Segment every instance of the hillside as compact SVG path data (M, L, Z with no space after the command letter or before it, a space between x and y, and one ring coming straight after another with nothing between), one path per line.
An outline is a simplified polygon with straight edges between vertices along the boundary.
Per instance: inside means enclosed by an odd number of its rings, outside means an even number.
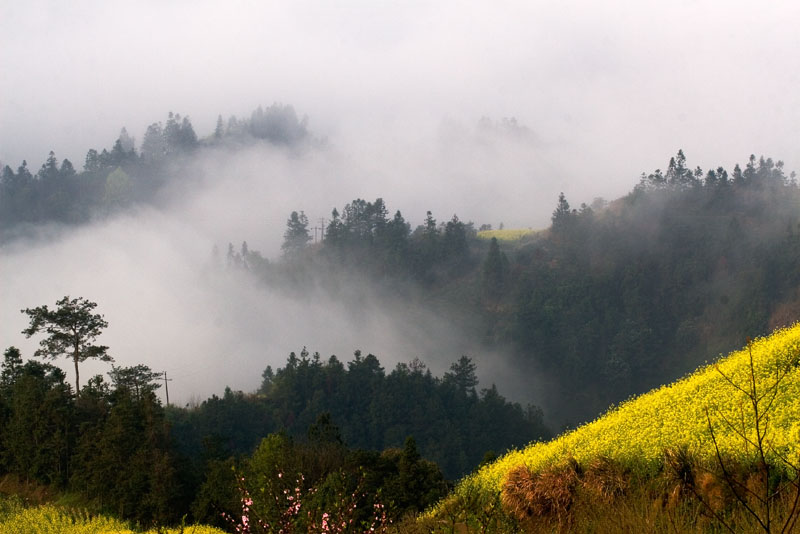
M599 462L639 482L661 476L678 455L691 459L691 463L712 472L722 463L730 470L734 466L749 466L754 472L759 470L759 450L763 450L772 474L770 480L785 477L797 485L797 470L790 465L800 452L800 420L798 416L798 399L800 395L800 324L754 341L716 363L704 366L685 378L625 402L594 421L548 442L532 444L525 449L511 452L464 479L457 488L455 500L464 503L479 493L490 501L501 494L507 513L510 507L519 507L520 468L525 468L531 478L566 470L578 473L595 470ZM441 503L434 515L443 514L452 503Z
M502 354L503 363L522 376L520 381L498 380L513 396L542 406L550 426L564 429L593 419L608 406L683 376L712 356L737 349L746 337L757 337L795 321L800 307L800 277L795 267L800 257L800 193L793 173L786 174L780 161L752 156L744 166L737 165L729 175L723 168L691 171L683 152L669 160L666 173L659 170L644 176L628 195L610 202L599 199L574 209L562 193L557 200L549 228L535 232L512 230L476 231L476 225L456 217L439 223L429 211L425 223L415 229L381 197L371 201L357 198L334 212L322 243L308 247L308 228L299 228L299 240L287 239L283 261L250 268L273 288L325 288L338 300L349 299L357 309L360 290L372 283L383 299L404 303L410 309L425 309L446 317L462 331L472 354ZM299 226L290 218L286 225L289 237ZM441 353L453 349L443 344Z

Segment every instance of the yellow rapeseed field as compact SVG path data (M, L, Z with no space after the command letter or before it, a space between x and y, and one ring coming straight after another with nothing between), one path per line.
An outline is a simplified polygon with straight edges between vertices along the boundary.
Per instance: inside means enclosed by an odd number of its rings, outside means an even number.
M688 377L625 402L596 420L546 443L535 443L522 450L513 451L464 479L456 491L462 494L472 491L499 493L505 477L513 468L524 465L534 473L571 457L582 464L599 457L606 457L639 471L654 472L662 464L665 450L684 447L700 459L714 460L715 449L710 428L712 428L722 454L728 457L745 460L754 456L754 449L735 431L744 429L745 436L753 438L755 417L747 395L736 387L749 391L750 377L754 375L758 395L766 394L759 404L759 410L768 412L767 440L769 448L796 461L800 450L800 324L778 331L769 337L756 339L747 347L731 354L717 363L702 367ZM774 401L769 407L770 391L775 391ZM752 350L753 374L750 366Z
M493 237L498 239L498 241L517 241L527 236L532 236L535 232L530 229L505 229L501 230L490 230L478 231L477 237L481 239L491 240Z
M8 507L0 517L0 531L4 534L131 534L135 533L126 522L102 516L91 516L83 513L67 510L51 505L44 505L28 508L13 505ZM220 529L204 526L187 526L182 529L183 534L225 534ZM180 527L172 529L163 529L157 532L167 534L177 534L181 531ZM156 529L145 534L156 534Z

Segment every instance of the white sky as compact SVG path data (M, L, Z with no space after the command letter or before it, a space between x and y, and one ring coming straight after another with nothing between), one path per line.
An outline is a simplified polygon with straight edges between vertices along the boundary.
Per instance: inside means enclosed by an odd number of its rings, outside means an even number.
M37 169L51 149L81 166L87 148L111 147L122 125L140 140L147 124L163 119L169 110L191 116L199 135L210 134L218 114L244 116L260 104L287 103L309 116L312 129L337 141L346 133L357 139L373 139L376 130L385 136L384 141L431 132L445 117L472 123L482 116L516 118L553 146L571 174L593 171L597 180L629 187L639 172L659 167L681 147L702 168L720 164L731 167L754 152L785 160L790 170L800 168L800 3L793 1L752 2L732 1L551 1L452 2L320 1L264 2L250 1L42 1L4 2L0 9L0 160L16 167L24 157Z

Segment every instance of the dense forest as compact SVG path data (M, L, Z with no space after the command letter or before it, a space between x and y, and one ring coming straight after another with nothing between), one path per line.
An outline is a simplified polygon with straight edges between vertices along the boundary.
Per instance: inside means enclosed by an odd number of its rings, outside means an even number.
M189 118L170 112L165 122L156 122L147 127L139 149L124 127L110 149L90 149L86 154L82 172L78 171L73 163L66 159L60 162L52 150L38 170L32 171L25 160L14 170L6 164L0 177L0 239L6 239L29 224L56 223L77 224L143 202L157 202L159 190L179 179L180 171L200 149L212 147L239 148L257 143L263 143L299 150L302 146L318 144L306 127L306 119L299 119L291 106L274 104L266 109L259 107L246 119L229 118L226 124L219 116L215 131L209 136L199 140Z
M730 351L748 336L761 335L793 321L800 307L796 266L800 252L799 193L794 173L786 175L781 162L751 156L744 168L703 170L689 168L682 150L670 160L666 171L643 174L629 195L610 203L600 199L574 210L562 193L556 202L551 227L516 241L480 240L473 223L465 223L456 217L439 224L429 211L426 220L412 231L399 210L391 217L383 199L357 199L333 211L322 243L311 246L307 219L302 212L293 212L287 221L281 261L270 263L243 244L239 253L229 244L227 267L249 269L274 287L323 286L341 298L341 274L357 272L365 284L373 282L384 291L409 298L408 286L423 289L415 305L433 307L460 320L465 331L478 331L476 352L501 349L513 355L514 367L548 379L546 415L558 427L586 421L614 403L689 372L711 355Z
M453 217L438 222L431 211L416 228L382 199L356 199L333 209L319 241L313 240L304 206L288 207L281 258L268 259L244 243L210 252L219 270L248 271L256 282L300 298L312 287L357 303L359 285L411 306L422 306L451 317L475 343L474 353L505 354L517 372L542 385L545 411L506 400L495 385L479 388L475 362L465 354L438 378L414 354L387 373L377 356L356 351L350 362L302 349L278 369L264 368L260 389L250 392L231 391L185 408L163 405L156 395L160 377L146 366L112 367L109 381L97 375L81 386L77 374L74 388L59 367L23 357L8 339L0 384L0 472L73 492L100 509L145 524L177 521L189 509L196 520L218 522L220 510L234 514L239 495L234 470L261 487L303 475L306 487L330 487L315 494L320 499L355 491L380 496L395 517L424 509L446 492L447 482L465 474L493 455L550 435L545 423L558 430L594 418L610 405L688 372L710 356L741 346L744 339L792 322L800 311L798 262L800 255L799 193L794 173L787 175L780 161L752 156L732 170L691 168L682 150L661 170L643 174L627 196L610 202L599 199L574 209L563 194L556 199L550 227L516 240L483 239L475 224ZM89 150L82 171L51 153L35 174L24 161L15 171L6 165L0 177L0 242L24 236L33 225L52 223L77 225L145 203L159 204L161 190L187 178L180 172L201 150L266 144L301 153L319 144L290 106L273 105L244 119L218 120L214 133L199 140L188 118L170 113L165 124L151 124L138 150L124 128L111 150ZM28 336L39 333L33 308Z
M427 508L446 493L447 483L509 448L548 436L540 410L530 406L526 409L505 400L494 386L478 393L474 364L464 356L441 379L433 376L417 359L386 374L375 356L356 354L346 367L333 355L324 364L318 354L290 354L285 366L275 371L267 366L259 391L247 394L227 389L222 397L214 396L195 407L163 406L155 393L161 385L161 375L142 365L111 368L108 381L98 374L80 386L77 363L90 358L108 359L106 347L92 343L106 325L89 300L63 298L53 310L46 306L25 310L32 318L27 334L47 333L36 356L50 358L66 355L75 361L76 381L74 389L60 368L34 359L24 362L19 350L12 346L5 351L0 381L0 474L74 493L95 508L143 525L175 523L190 509L194 520L220 524L220 513L235 514L241 495L233 472L245 473L253 491L267 478L275 484L302 479L304 489L328 485L341 491L379 495L391 519ZM318 499L335 498L320 491Z

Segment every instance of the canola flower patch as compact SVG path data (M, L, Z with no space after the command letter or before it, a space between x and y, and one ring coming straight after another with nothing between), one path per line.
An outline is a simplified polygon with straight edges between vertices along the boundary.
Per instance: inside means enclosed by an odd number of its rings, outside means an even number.
M18 503L4 501L0 507L0 531L4 534L139 534L140 531L131 530L129 523L102 516L90 516L84 513L66 510L52 505L45 505L27 508ZM222 530L205 526L187 526L182 529L178 528L147 531L143 534L177 534L181 531L185 534L225 534Z
M480 239L490 240L494 237L499 241L517 241L527 236L531 236L536 233L530 229L504 229L502 230L489 230L479 231L477 235Z
M800 325L777 331L771 336L754 340L749 347L735 352L715 364L705 366L681 380L627 401L596 420L546 443L535 443L522 450L512 451L463 480L456 491L462 494L475 491L499 493L506 475L514 468L524 465L534 473L571 458L583 464L599 457L611 459L645 474L654 472L662 465L665 449L685 448L700 459L713 460L715 451L711 427L722 455L747 462L754 457L755 449L737 434L737 430L755 441L753 409L746 394L735 386L748 390L750 379L751 352L756 386L759 394L769 393L769 388L774 386L774 401L767 407L771 394L766 395L761 403L760 410L768 409L767 441L770 449L788 458L797 459L800 450ZM777 466L781 461L772 457Z

